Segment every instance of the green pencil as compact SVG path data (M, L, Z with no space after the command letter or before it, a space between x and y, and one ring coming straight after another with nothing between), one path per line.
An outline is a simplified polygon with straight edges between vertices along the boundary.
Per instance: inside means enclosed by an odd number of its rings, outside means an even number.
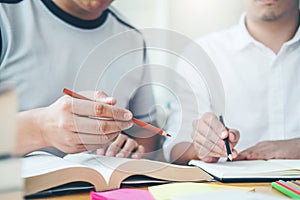
M272 182L271 184L273 188L279 191L287 196L292 198L295 199L300 199L300 195L298 195L295 193L280 185L275 182Z

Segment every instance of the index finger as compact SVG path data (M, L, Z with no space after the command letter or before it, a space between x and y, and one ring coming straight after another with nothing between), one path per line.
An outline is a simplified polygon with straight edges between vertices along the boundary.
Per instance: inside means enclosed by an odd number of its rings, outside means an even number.
M124 121L128 121L132 119L132 113L128 110L103 103L90 101L78 99L73 99L73 105L72 112L75 114L83 116L88 116L104 118L111 118L117 120Z
M104 103L112 105L115 105L117 101L115 98L108 96L105 92L101 91L82 91L80 92L79 93L79 94L84 96L93 101Z
M228 137L229 135L228 131L224 125L223 125L215 114L211 113L205 113L202 118L203 118L203 120L216 134L222 139L224 139Z

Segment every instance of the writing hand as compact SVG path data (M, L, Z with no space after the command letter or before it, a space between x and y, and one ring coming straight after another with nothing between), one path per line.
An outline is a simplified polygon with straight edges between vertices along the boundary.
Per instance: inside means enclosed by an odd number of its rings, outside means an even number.
M237 130L229 129L228 132L219 120L217 116L212 113L205 113L201 118L193 122L193 131L192 135L194 148L199 159L200 159L206 162L217 162L220 157L227 157L225 144L223 140L229 136L230 147L232 150L232 155L234 159L237 155L237 151L233 148L239 140L240 135Z
M264 160L271 159L300 159L300 138L294 138L296 139L284 140L268 141L264 141L260 142L253 146L239 153L235 160L257 160L266 159Z

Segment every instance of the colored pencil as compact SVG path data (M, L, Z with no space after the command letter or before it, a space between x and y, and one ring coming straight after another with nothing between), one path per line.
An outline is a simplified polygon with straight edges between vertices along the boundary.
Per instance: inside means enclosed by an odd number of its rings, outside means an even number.
M272 182L271 184L273 188L286 195L287 196L291 197L292 198L299 199L300 197L300 196L290 190L285 187L284 187L279 184L275 182Z
M140 126L151 131L164 136L168 136L171 137L171 135L167 133L163 130L152 125L144 122L135 118L132 118L132 121L139 126ZM72 97L84 100L92 101L95 102L95 101L77 93L66 88L64 88L63 91L63 93Z
M282 186L295 193L298 195L300 195L300 191L291 186L284 181L282 180L278 180L280 181L276 181L276 183Z
M300 182L298 181L291 180L293 181L290 182L292 182L300 187Z
M300 191L300 185L297 184L292 181L287 181L286 183L290 185Z

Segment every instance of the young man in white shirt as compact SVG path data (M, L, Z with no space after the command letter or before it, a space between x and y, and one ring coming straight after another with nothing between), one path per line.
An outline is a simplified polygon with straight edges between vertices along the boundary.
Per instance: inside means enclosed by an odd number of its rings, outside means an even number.
M98 153L111 156L140 158L144 151L151 152L157 138L149 133L145 133L141 142L145 147L126 135L119 133L133 126L131 119L133 116L149 122L155 118L155 111L151 112L154 104L151 87L142 87L144 81L148 82L150 77L147 67L136 67L142 66L145 60L145 46L141 34L119 16L113 9L108 7L113 0L46 0L36 1L24 0L22 1L3 1L0 5L0 45L0 83L6 81L14 83L18 92L20 111L17 117L18 129L17 153L23 155L35 150L51 147L61 151L52 152L57 154L82 152L87 150L100 149ZM88 97L94 99L96 103L61 95L63 87L69 87L77 91L96 90L84 93ZM110 52L117 52L127 48L130 50L143 49L130 54L114 55ZM94 119L87 116L114 118L119 121ZM95 60L89 59L96 50L100 51ZM117 36L121 36L125 33L125 39L120 41ZM118 43L109 43L111 38ZM104 92L114 97L108 97ZM142 129L138 132L147 132ZM84 61L89 64L82 65ZM103 60L112 63L104 63Z
M300 81L300 41L299 18L299 0L243 0L247 12L241 17L240 24L227 30L212 34L198 41L201 46L211 58L217 69L223 83L225 95L225 123L229 128L228 132L217 117L210 109L210 104L202 105L204 114L193 122L192 143L184 142L176 144L171 151L171 160L184 163L191 159L200 159L206 162L216 162L222 157L227 157L225 145L223 139L229 137L234 159L300 159ZM182 149L189 149L183 154L181 153ZM202 104L209 101L205 100Z

